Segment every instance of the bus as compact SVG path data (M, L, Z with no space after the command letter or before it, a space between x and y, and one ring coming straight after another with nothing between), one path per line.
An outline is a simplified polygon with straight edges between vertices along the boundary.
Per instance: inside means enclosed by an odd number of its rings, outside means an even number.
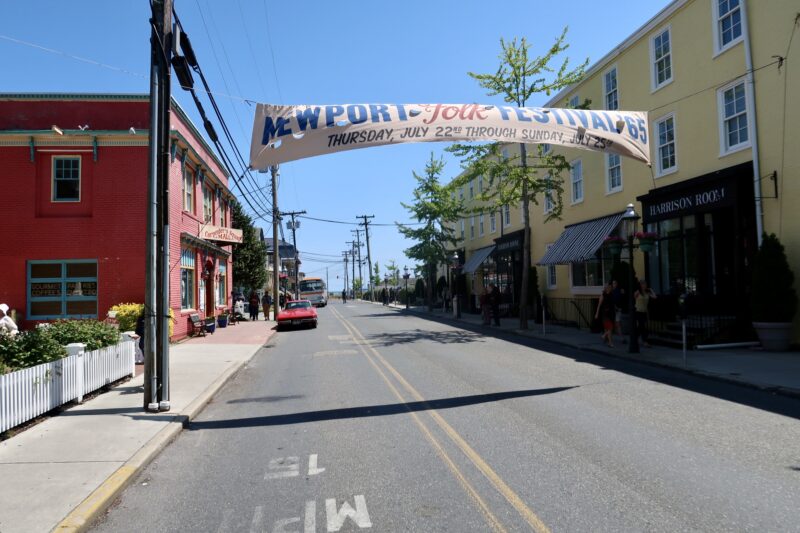
M310 278L305 278L299 282L299 293L300 299L308 299L314 306L323 307L327 305L328 295L326 286L324 281L320 278L308 277Z

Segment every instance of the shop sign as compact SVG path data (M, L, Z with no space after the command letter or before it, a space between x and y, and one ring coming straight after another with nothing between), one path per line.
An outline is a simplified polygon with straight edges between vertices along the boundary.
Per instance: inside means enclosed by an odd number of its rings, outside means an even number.
M593 110L506 106L472 104L370 104L285 106L281 105L257 104L251 140L250 167L263 171L271 166L308 157L367 147L402 143L472 141L490 141L533 144L544 143L599 152L620 154L649 164L650 156L647 112L610 110Z
M233 243L243 243L243 230L210 225L205 225L200 227L199 234L198 236L202 239L209 240Z
M497 244L495 250L495 254L502 252L521 249L521 241L518 239L514 239L509 241L508 241Z
M688 214L707 211L734 204L735 198L735 189L729 184L718 184L704 189L685 192L670 198L661 198L645 204L644 208L645 220L648 221L675 218Z

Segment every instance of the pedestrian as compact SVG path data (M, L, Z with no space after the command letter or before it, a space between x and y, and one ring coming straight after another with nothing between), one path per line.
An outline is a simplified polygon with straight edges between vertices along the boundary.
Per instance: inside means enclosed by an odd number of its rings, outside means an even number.
M343 290L342 293L342 300L345 305L347 302L347 294L346 290Z
M614 304L614 321L615 329L620 338L620 341L624 344L626 341L622 329L622 312L625 305L625 292L619 285L617 280L612 280L612 300Z
M610 283L605 286L600 298L595 314L595 319L599 318L602 322L604 332L601 338L608 346L613 348L612 336L614 327L615 309L613 298L613 285Z
M139 337L138 345L140 354L136 354L136 364L140 364L144 363L144 357L145 335L146 328L145 327L145 312L143 307L137 319L135 327L135 332Z
M281 309L283 309L285 305L286 301L286 296L284 292L280 292L279 295L279 304Z
M479 298L481 308L482 316L482 325L491 325L490 303L490 297L489 292L485 285Z
M489 300L491 311L494 321L494 326L500 326L500 305L502 298L499 288L495 284L490 284L489 287L490 290L489 295Z
M255 291L251 291L248 299L250 320L254 321L258 320L259 304L259 300L258 296Z
M271 305L272 304L271 297L268 291L265 291L261 301L264 315L266 320L264 321L269 320Z
M18 327L12 318L8 315L9 307L6 303L0 303L0 334L11 336L15 336L18 332Z
M643 346L650 347L648 340L649 334L647 328L649 302L652 298L656 300L657 296L653 290L649 288L646 280L639 281L639 289L634 293L635 307L636 331L636 335L641 337Z

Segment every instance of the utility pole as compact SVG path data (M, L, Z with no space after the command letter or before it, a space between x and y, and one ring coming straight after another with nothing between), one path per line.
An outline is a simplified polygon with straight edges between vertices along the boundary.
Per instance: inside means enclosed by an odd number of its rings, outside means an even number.
M372 268L370 247L369 234L369 228L368 230L369 223L368 219L374 218L374 215L362 215L355 217L363 219L363 222L359 224L365 226L365 235L367 247L367 259L369 271L371 301L374 301L375 297L374 292L374 287L372 281Z
M355 233L356 237L356 241L353 245L354 253L354 258L356 253L358 258L359 276L361 280L362 290L363 291L363 281L362 267L361 250L362 244L360 238L360 229L351 230L351 233Z
M145 316L145 370L143 406L146 411L166 411L170 409L169 385L169 233L170 97L170 84L172 48L172 0L152 0L151 5L151 62L149 156L149 171L147 217Z
M300 227L299 222L295 220L296 215L306 214L305 210L301 211L296 211L279 213L282 215L286 215L291 216L291 222L287 222L287 229L291 229L293 238L294 258L295 280L295 299L299 299L299 276L298 253L296 243L296 229Z
M279 248L278 233L280 221L280 213L278 207L277 182L278 165L270 166L271 180L272 200L273 250L273 291L274 319L276 322L278 318L279 302L279 285L280 281L279 276Z
M348 292L348 259L349 251L345 249L342 253L344 261L344 276L343 299L343 303L346 303L346 299Z
M355 282L356 276L355 278L356 255L356 241L346 241L346 244L350 244L350 249L348 252L352 258L352 268L351 287L353 291L352 299L356 299Z

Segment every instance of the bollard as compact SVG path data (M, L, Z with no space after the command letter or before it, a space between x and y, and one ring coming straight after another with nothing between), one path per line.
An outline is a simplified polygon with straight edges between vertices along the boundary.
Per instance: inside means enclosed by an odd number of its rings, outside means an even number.
M76 366L76 386L78 395L77 400L78 404L83 402L84 386L84 355L86 344L82 343L71 343L66 346L67 355L70 356L77 355Z

